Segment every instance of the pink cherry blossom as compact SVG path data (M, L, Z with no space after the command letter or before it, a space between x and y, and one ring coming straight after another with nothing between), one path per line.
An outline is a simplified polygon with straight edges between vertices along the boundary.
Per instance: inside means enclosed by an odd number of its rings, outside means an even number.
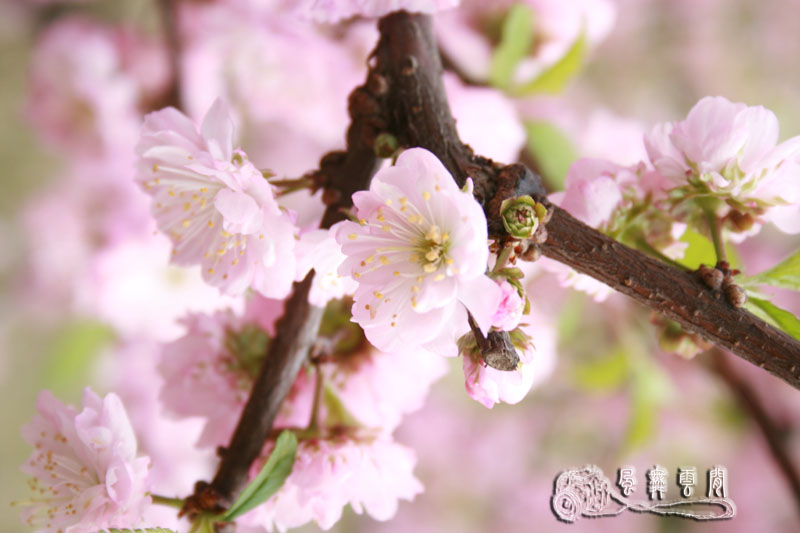
M402 152L394 166L381 169L373 179L369 190L356 193L353 197L356 215L361 223L346 221L335 226L336 238L347 258L338 271L343 275L352 276L359 284L354 296L353 319L363 327L368 339L378 348L390 352L422 347L444 355L455 355L455 339L467 329L466 310L470 311L483 331L487 331L501 298L500 288L484 274L488 258L486 219L483 211L470 192L460 190L449 173L434 155L420 147Z
M219 101L208 111L200 132L189 119L172 107L147 115L137 150L140 157L137 179L153 198L153 213L160 229L170 237L173 243L173 262L180 265L202 264L203 279L230 294L242 294L249 286L266 296L281 298L288 294L295 274L294 237L296 230L291 218L276 202L271 186L240 150L233 151L233 126L225 104Z
M22 434L26 442L36 448L21 469L33 477L30 484L36 496L28 502L23 502L22 520L38 532L70 531L77 533L89 533L108 527L128 527L138 524L151 501L147 495L149 458L136 456L136 439L123 405L114 393L101 398L87 388L83 395L84 409L80 412L70 406L65 406L46 391L41 392L37 401L37 413L32 421L23 427Z
M780 229L790 232L800 230L789 214L800 213L800 189L797 178L800 167L800 135L778 144L778 120L772 112L760 106L749 107L741 103L733 103L722 97L707 97L700 100L690 111L685 120L657 125L644 139L651 162L659 172L679 186L688 184L696 188L707 188L720 199L730 199L746 206L759 206L766 209L772 206L780 206L773 220ZM765 219L771 220L768 210Z
M630 171L618 165L604 160L584 158L577 161L570 167L565 180L565 191L551 196L552 200L568 211L574 216L589 225L595 227L599 227L608 222L623 200L622 185L618 175Z
M341 248L329 230L314 230L302 234L297 244L297 281L302 280L313 267L315 274L309 296L309 302L316 306L323 307L332 299L337 299L347 295L352 295L357 288L357 284L351 277L342 276L337 270L346 257L341 253Z
M432 14L442 10L450 9L457 6L461 0L301 0L297 8L299 13L313 19L318 22L326 22L331 23L357 16L378 18L395 11L403 10L414 13Z
M502 291L502 298L499 306L492 319L492 326L500 330L509 331L514 329L519 325L525 305L525 301L520 295L516 288L507 281L503 280L499 285Z
M205 424L197 446L212 447L225 444L230 438L250 392L270 337L275 334L274 322L282 311L282 302L255 296L242 316L231 311L219 311L211 315L191 314L182 321L187 330L184 336L164 346L159 371L164 379L161 398L168 413L179 417L204 417ZM304 428L310 417L315 383L302 370L275 422L276 427L295 426Z
M270 531L285 531L313 521L321 528L327 530L341 518L343 507L349 503L357 514L365 512L377 520L388 520L395 515L400 499L411 501L424 489L412 473L416 460L413 451L395 442L386 434L375 436L361 435L308 440L300 442L292 472L282 487L267 503L241 518L244 525L260 525Z
M353 417L368 427L390 432L400 425L403 415L416 411L422 407L432 384L446 373L448 364L442 359L420 349L391 353L381 352L365 343L364 347L357 353L344 355L345 359L340 365L335 362L321 365L327 385L338 397Z

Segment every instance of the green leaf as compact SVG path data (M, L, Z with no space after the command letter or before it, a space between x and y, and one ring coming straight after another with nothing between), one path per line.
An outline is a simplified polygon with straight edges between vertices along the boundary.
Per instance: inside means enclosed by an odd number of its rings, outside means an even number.
M554 190L564 190L564 180L571 165L577 158L577 154L571 142L559 128L547 122L528 121L525 125L527 133L527 149L538 165L540 173L550 187Z
M532 81L514 88L512 92L517 95L524 96L539 93L555 94L561 92L567 83L575 76L582 66L586 50L586 36L584 30L561 59L544 71Z
M755 315L778 328L782 330L796 339L800 341L800 319L790 312L780 308L766 300L750 297L744 306Z
M533 43L534 31L534 12L526 5L518 2L510 8L503 22L500 42L493 52L489 75L489 80L492 85L499 88L505 89L510 87L515 70L520 60L528 54Z
M92 321L80 321L65 326L57 335L53 341L50 350L52 354L43 372L43 386L62 398L80 390L87 379L91 366L101 352L114 338L113 332L110 327L101 323Z
M244 490L231 507L219 519L223 521L232 521L252 509L268 500L283 484L291 472L295 457L297 446L297 439L291 431L285 430L279 435L274 449L259 473Z
M750 277L746 279L746 284L763 284L776 287L800 291L800 249L783 261L770 269L755 276Z
M587 362L576 365L573 372L573 376L577 384L584 389L599 391L608 391L618 389L628 377L629 373L628 359L624 350L620 346L607 356Z

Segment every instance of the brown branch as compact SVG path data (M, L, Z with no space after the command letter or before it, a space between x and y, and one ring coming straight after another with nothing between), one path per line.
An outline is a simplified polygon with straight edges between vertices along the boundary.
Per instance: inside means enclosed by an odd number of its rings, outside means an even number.
M789 453L786 431L780 427L771 417L757 392L740 372L735 369L727 359L728 355L719 349L712 349L711 354L711 367L715 372L727 385L736 398L738 402L756 424L764 438L775 462L782 473L791 490L798 510L800 510L800 474L797 465Z
M562 209L552 206L553 216L547 225L548 239L541 247L544 254L602 282L676 321L688 331L696 334L771 372L796 388L800 388L800 342L741 309L730 306L720 293L709 290L695 275L674 268L619 243L577 220ZM521 164L504 166L476 155L460 141L446 99L441 79L441 64L428 17L400 12L388 16L380 21L381 39L387 46L379 47L380 62L390 70L382 72L393 88L390 105L391 130L405 146L422 146L437 155L461 186L469 175L474 181L476 199L482 204L487 215L490 236L500 239L505 236L498 208L505 198L527 193L545 202L545 191L539 178Z
M162 33L171 77L168 87L157 103L153 105L152 110L170 106L182 110L181 93L181 66L180 62L181 48L179 21L179 14L180 2L176 0L159 0L158 5Z
M785 333L769 325L741 308L734 307L727 302L722 292L710 290L696 274L680 270L623 245L582 223L558 207L553 207L553 216L548 225L548 240L541 246L544 255L566 264L578 271L601 281L639 302L681 324L684 329L728 350L779 377L796 388L800 388L800 343Z

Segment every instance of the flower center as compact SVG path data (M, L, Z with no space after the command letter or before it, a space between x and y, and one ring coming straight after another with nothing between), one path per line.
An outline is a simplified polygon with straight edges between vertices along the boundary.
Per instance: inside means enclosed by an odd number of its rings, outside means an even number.
M451 264L452 260L447 255L450 246L449 233L442 233L438 225L431 225L415 249L421 259L421 264L425 273L432 273L438 270L444 264Z

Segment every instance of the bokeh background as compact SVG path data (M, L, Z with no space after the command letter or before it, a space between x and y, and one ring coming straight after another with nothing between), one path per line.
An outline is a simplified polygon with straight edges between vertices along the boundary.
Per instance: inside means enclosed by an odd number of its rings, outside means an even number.
M396 438L417 451L417 474L427 490L412 503L403 502L395 520L382 524L347 511L335 531L450 531L454 532L517 531L791 532L800 530L800 505L736 391L715 370L707 353L689 360L662 350L649 313L615 294L600 304L584 293L559 289L547 274L539 274L529 290L533 305L550 317L558 340L552 371L520 404L487 410L466 396L459 367L434 387L424 408L406 419ZM151 452L173 462L184 475L173 490L189 490L192 480L207 476L207 458L180 452L193 443L193 425L176 425L158 418L157 379L153 371L157 343L179 332L171 321L182 310L214 308L193 273L156 265L167 256L158 251L145 258L137 247L93 261L100 246L87 245L86 226L110 223L120 212L112 195L90 193L98 182L75 180L67 151L44 138L33 119L31 70L38 43L49 26L75 14L110 24L124 24L155 40L161 37L159 4L152 0L71 2L0 1L0 156L3 190L0 199L0 425L3 429L0 494L0 529L9 532L26 531L9 502L26 496L25 476L18 469L30 451L19 436L19 427L33 416L37 391L47 387L64 400L77 402L86 384L100 391L117 390L134 405L134 424L160 433L169 444ZM716 95L772 109L780 119L782 139L800 134L800 39L797 34L800 6L793 0L614 0L614 25L589 51L584 67L563 93L513 103L531 148L528 154L555 188L578 155L640 154L640 134L657 121L681 119L701 96ZM282 72L279 59L263 66L247 55L241 66L228 60L227 67L257 70L249 80L255 95L239 94L240 101L275 95L286 116L242 108L259 116L240 118L246 146L290 176L314 167L321 152L341 146L347 92L364 77L364 59L375 34L371 23L363 21L338 30L355 36L327 35L348 45L351 57L323 89L307 89L302 117L287 94L311 84L302 69ZM644 472L658 462L670 471L668 495L677 496L676 467L696 466L700 477L696 489L705 493L705 471L717 463L728 467L730 495L738 506L738 517L726 523L706 523L633 514L566 525L557 521L549 509L554 477L562 470L596 463L614 482L618 466L636 466L639 496L644 496ZM800 461L800 392L734 357L721 357L752 388L775 422L783 442L795 462ZM752 273L764 269L800 246L800 241L767 228L753 241L737 247L739 262ZM218 31L220 37L207 46L230 47L242 39L252 55L271 41L267 37L202 26L207 20L197 19L198 33ZM214 88L193 94L191 84L204 84L215 70L190 72L181 79L189 112L201 115ZM456 118L496 138L491 116L470 116L469 105L453 106ZM159 79L164 60L155 54L145 78ZM800 313L800 302L789 293L776 296L785 307ZM293 139L290 147L273 145L277 137ZM135 338L140 331L157 332L148 338ZM157 310L134 314L151 303ZM284 63L296 61L288 47ZM147 275L160 276L155 283L141 280ZM130 387L131 380L151 385Z

